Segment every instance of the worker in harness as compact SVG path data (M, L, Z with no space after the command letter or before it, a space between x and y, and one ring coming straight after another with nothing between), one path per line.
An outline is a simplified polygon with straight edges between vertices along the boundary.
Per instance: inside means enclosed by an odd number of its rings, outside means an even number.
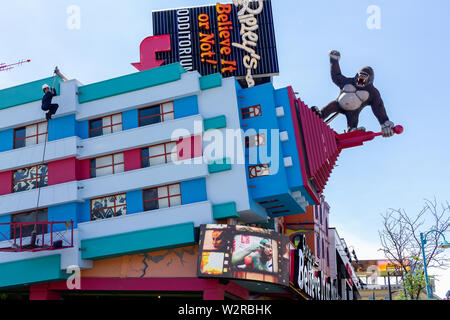
M58 104L52 104L52 98L57 95L54 86L50 91L50 87L46 84L42 85L42 89L44 93L44 95L42 99L42 104L41 108L43 111L47 111L46 116L47 121L51 119L52 119L52 114L53 116L56 112L59 106Z

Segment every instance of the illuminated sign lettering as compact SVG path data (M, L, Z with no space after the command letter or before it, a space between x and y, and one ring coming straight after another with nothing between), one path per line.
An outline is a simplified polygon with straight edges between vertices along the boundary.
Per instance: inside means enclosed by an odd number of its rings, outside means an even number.
M270 81L270 77L278 74L279 69L276 48L272 9L270 0L259 0L255 1L243 0L234 0L233 3L196 7L157 11L153 11L153 29L155 35L169 35L171 40L171 51L156 52L156 59L165 61L165 65L179 61L187 71L197 70L201 75L220 73L224 77L236 77L242 86L247 87Z

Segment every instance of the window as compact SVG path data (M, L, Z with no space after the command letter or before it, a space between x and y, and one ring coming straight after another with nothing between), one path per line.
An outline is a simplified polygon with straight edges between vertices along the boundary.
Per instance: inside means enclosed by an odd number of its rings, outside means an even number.
M139 110L139 127L149 125L170 120L174 119L174 107L173 102L168 102L162 104L145 108Z
M115 114L111 115L89 121L89 137L94 137L108 134L116 132L122 131L122 114Z
M47 138L47 122L43 122L35 124L15 129L14 132L14 149L20 148L41 143L43 143Z
M180 183L163 186L162 186L144 190L143 194L144 200L144 211L153 210L181 205L181 196Z
M324 259L325 255L325 247L324 240L322 237L322 256Z
M316 237L317 247L317 256L319 260L321 256L320 253L320 237L317 233Z
M257 106L246 107L248 108L242 108L241 111L242 119L247 119L255 117L260 116L262 115L261 110L261 106L259 105L255 105Z
M326 258L327 262L327 266L330 267L329 253L329 249L327 246L327 248L326 255L327 253Z
M18 214L12 216L12 223L25 223L44 222L48 221L48 213L47 209L42 209L40 210ZM32 232L36 227L36 232L40 234L47 232L47 225L40 225L31 224L27 225L22 225L22 237L26 237L31 236ZM20 238L20 225L16 225L11 228L11 239ZM42 232L42 228L45 230Z
M251 166L248 168L249 172L249 176L250 178L254 178L266 176L270 175L269 165L267 164L263 164L261 165Z
M172 162L172 158L177 159L177 142L167 142L169 143L164 143L156 145L141 149L141 158L142 168L146 167L169 163Z
M91 220L98 220L110 218L118 216L126 215L127 211L126 202L126 194L118 194L120 195L115 195L94 199L91 200Z
M261 134L250 136L245 137L245 144L246 148L251 148L261 146L266 144L265 134L263 133Z
M95 158L96 159L91 159L90 164L90 168L91 178L103 176L123 172L124 170L124 157L123 153L119 153L111 155Z
M15 170L13 174L13 192L18 192L25 191L47 186L48 184L48 165L39 165L36 166Z

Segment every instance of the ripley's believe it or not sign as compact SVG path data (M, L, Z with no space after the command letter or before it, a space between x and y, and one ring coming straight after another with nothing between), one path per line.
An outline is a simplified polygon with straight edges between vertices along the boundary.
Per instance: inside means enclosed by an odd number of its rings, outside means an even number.
M313 267L315 259L312 252L306 243L306 239L304 235L296 235L296 239L294 241L297 248L291 251L291 285L295 288L308 295L310 299L319 300L337 300L337 289L331 278L325 275L322 271L318 270Z
M198 70L201 76L220 72L224 78L234 76L238 79L243 79L248 88L258 84L257 80L263 80L279 73L271 1L267 0L250 1L246 0L233 0L232 4L219 4L207 6L158 11L153 11L153 30L155 36L170 35L170 50L164 50L156 53L157 59L163 60L165 64L179 62L188 71Z

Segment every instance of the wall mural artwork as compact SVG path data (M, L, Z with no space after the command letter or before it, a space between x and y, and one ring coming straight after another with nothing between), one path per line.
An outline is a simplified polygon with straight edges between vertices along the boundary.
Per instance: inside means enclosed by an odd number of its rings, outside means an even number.
M40 166L35 166L21 169L14 171L13 179L14 183L13 188L13 192L18 192L30 190L35 189L39 187L44 187L48 185L48 165L38 165Z
M91 210L92 220L96 220L109 218L119 216L126 215L127 210L126 207L126 194L121 194L119 195L115 195L91 200Z
M128 255L120 257L95 261L93 268L82 271L82 277L119 278L165 278L169 277L180 278L190 278L198 276L197 275L198 246L185 247L144 253L142 254Z

